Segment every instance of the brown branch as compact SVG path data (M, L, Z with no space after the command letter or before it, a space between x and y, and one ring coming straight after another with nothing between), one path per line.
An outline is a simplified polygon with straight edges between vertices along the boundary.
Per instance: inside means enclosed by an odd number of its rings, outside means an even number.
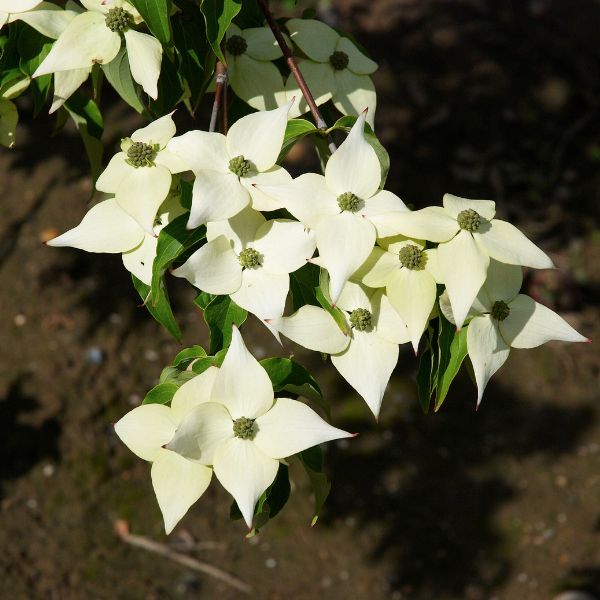
M256 0L259 6L264 15L268 25L272 31L292 73L294 76L309 107L318 129L327 129L327 124L324 120L301 72L291 50L287 44L279 26L273 17L265 1L266 0Z
M220 60L217 61L215 70L216 76L216 86L214 99L209 128L210 133L216 131L217 118L223 103L223 97L227 95L224 91L227 85L227 68ZM224 121L226 124L226 116Z
M228 131L228 80L224 81L222 101L221 112L221 131L225 136Z

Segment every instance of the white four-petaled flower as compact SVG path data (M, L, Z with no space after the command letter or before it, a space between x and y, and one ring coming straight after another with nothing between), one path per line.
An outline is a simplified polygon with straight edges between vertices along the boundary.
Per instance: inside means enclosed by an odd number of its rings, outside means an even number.
M291 102L275 110L253 113L238 120L229 130L226 136L215 132L191 131L170 141L168 149L177 155L195 174L192 203L188 227L193 228L211 221L223 220L233 217L249 204L256 210L267 211L282 207L255 188L253 184L269 184L286 182L291 179L286 170L275 164L281 149L287 124Z
M520 266L506 264L491 260L486 281L472 306L468 316L472 316L467 328L467 341L468 353L472 363L478 388L477 405L481 402L482 396L489 379L508 359L510 348L533 348L551 340L574 342L585 342L589 340L580 334L555 312L535 301L530 297L519 293L522 283L522 270ZM452 311L447 295L443 294L440 298L440 308L447 318L454 322Z
M213 294L229 294L234 302L264 320L282 316L289 287L289 274L302 267L313 254L315 249L314 234L305 230L301 223L285 219L266 220L259 212L247 208L229 220L210 222L207 227L207 243L198 250L180 267L172 272L175 276L184 277L201 290Z
M315 231L319 256L315 262L327 269L330 275L330 293L332 300L336 302L346 281L369 256L377 237L391 236L397 232L388 226L390 214L408 210L400 198L385 190L379 190L381 179L381 167L375 151L364 137L365 113L358 117L347 138L332 155L326 165L325 176L309 173L300 176L288 184L278 185L258 185L260 189L277 200L302 223Z
M429 207L416 211L394 216L393 223L398 233L415 238L438 242L438 265L449 296L456 324L460 329L473 302L485 280L490 258L509 264L527 266L535 268L551 268L553 264L549 257L512 224L495 218L495 202L485 200L471 200L445 194L443 200L443 207Z

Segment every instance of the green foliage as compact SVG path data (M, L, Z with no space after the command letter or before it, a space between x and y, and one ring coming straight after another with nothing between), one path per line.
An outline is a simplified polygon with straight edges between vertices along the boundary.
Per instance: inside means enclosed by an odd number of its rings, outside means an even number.
M223 63L226 63L225 57L220 47L226 32L235 16L240 12L242 5L242 0L202 0L201 10L205 18L207 39L215 54Z
M143 404L169 404L171 401L175 393L180 387L174 382L167 382L165 383L161 383L152 388L146 395L142 403Z
M294 144L307 135L313 134L318 131L314 124L305 119L290 119L288 122L281 151L277 162L279 162L284 159L287 154L292 148Z
M151 287L147 285L133 275L132 274L133 285L143 301L143 304L154 318L158 322L165 327L169 333L179 340L181 337L181 332L172 311L167 291L163 280L158 287L158 293L151 299Z
M170 24L171 0L129 0L134 7L138 10L153 35L164 44L168 44L171 40L171 28Z
M298 455L311 484L314 497L314 506L313 517L311 521L311 527L315 525L317 522L323 507L331 490L331 484L327 476L323 471L323 455L320 446L316 446L303 451Z
M232 325L241 326L245 321L248 314L246 310L240 307L228 296L215 296L204 309L204 318L210 330L210 346L209 353L213 354L230 345L232 333Z
M140 88L133 80L130 69L130 66L126 50L122 48L116 58L108 64L102 65L102 69L108 81L123 100L130 106L140 114L144 112L145 108L141 99Z

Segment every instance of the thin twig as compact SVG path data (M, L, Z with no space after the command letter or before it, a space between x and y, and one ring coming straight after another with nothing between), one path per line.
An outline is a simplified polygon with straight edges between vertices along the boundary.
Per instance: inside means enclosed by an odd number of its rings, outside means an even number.
M223 86L223 90L221 112L221 131L225 136L228 131L228 83L227 70L226 72L226 78Z
M221 61L217 61L215 70L216 74L216 86L214 99L210 122L209 129L210 133L216 131L217 118L223 101L224 89L227 84L227 68Z
M318 129L327 129L327 125L320 112L312 94L300 70L291 50L287 44L279 26L275 20L264 0L256 0L259 6L264 15L268 25L272 31L292 73L294 76L309 107Z
M252 587L239 579L216 567L183 554L175 552L168 547L164 545L144 537L129 533L127 524L118 521L115 525L115 531L122 541L131 545L159 555L169 559L188 568L205 574L221 581L245 594L250 594L252 591Z

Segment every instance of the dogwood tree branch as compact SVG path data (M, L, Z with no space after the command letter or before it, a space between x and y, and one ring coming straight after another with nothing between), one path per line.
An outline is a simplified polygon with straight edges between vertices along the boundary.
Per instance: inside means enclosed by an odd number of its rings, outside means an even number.
M222 125L224 130L223 133L226 134L227 121L226 110L226 100L227 72L227 68L221 61L217 61L215 69L216 77L216 87L209 128L210 133L216 131L217 118L220 110L222 114Z

